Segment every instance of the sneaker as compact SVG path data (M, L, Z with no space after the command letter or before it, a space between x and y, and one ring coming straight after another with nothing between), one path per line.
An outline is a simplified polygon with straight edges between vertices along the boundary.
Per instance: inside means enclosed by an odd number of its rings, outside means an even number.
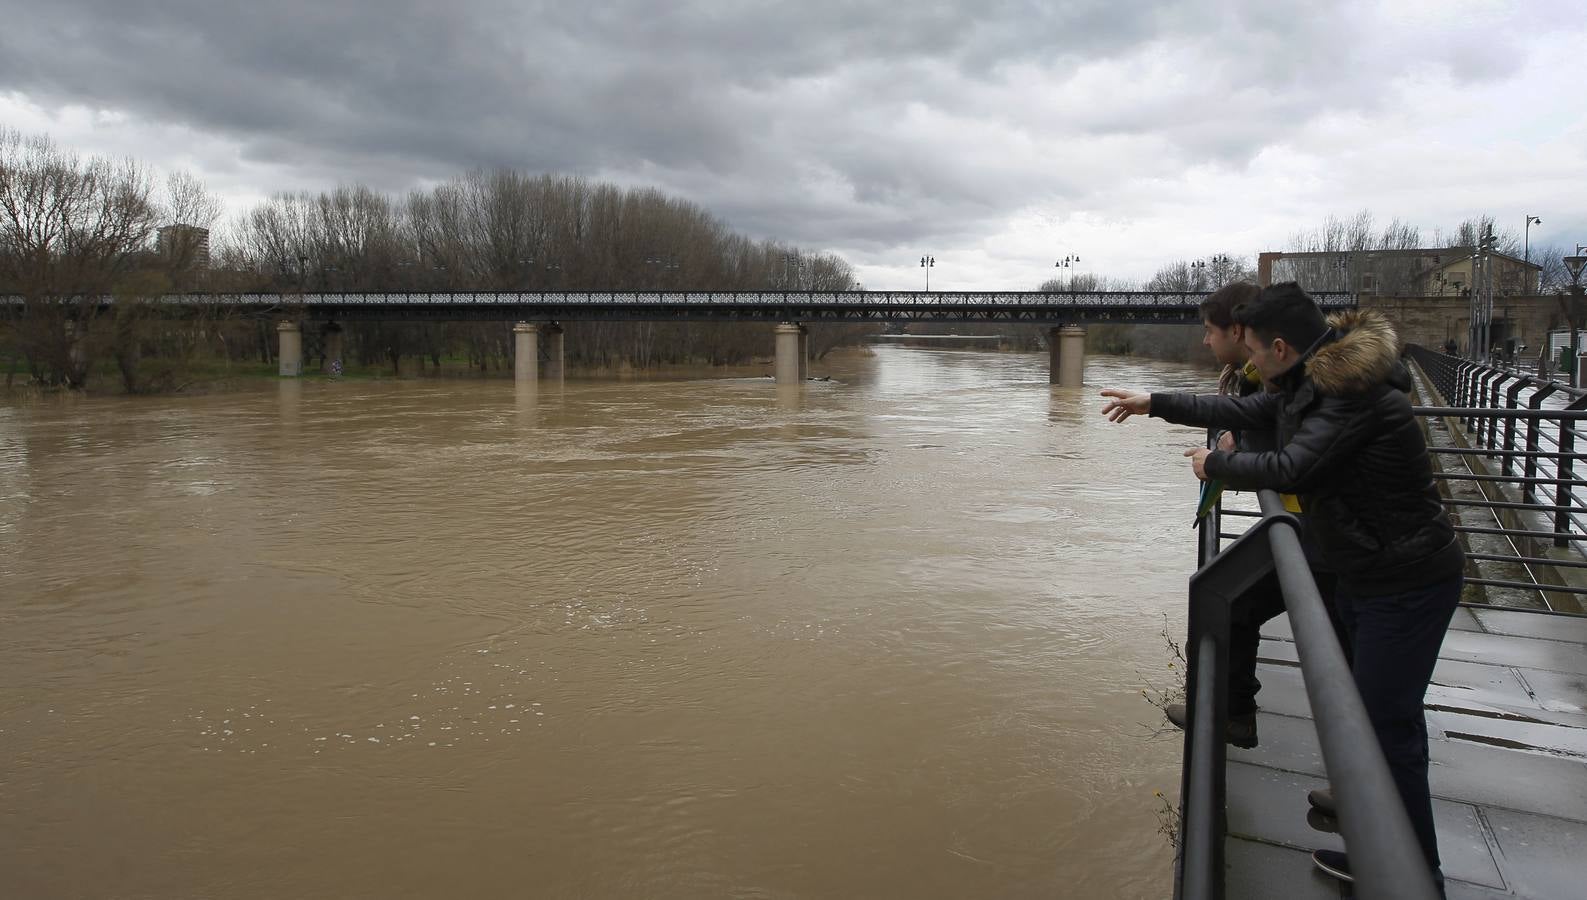
M1327 874L1347 883L1354 880L1349 867L1347 855L1343 852L1325 849L1319 849L1312 852L1312 860L1317 867Z
M1309 791L1307 797L1309 805L1324 815L1337 818L1337 810L1331 788L1322 788Z
M1258 745L1256 717L1253 713L1229 716L1225 737L1227 743L1242 749L1251 749ZM1188 717L1185 703L1168 704L1164 709L1168 721L1181 731L1185 730Z

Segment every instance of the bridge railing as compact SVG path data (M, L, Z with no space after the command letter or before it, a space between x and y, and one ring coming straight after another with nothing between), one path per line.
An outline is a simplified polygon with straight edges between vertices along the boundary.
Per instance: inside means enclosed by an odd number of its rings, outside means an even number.
M381 306L633 306L658 305L707 306L770 306L787 305L846 307L1017 308L1078 307L1127 309L1140 307L1195 308L1209 295L1203 292L1159 291L1067 292L1014 291L758 291L654 291L572 290L564 291L305 291L167 294L156 302L176 306L198 305L348 307ZM1324 308L1347 308L1355 304L1348 294L1321 294L1316 299ZM0 305L23 306L24 298L19 295L0 295ZM111 305L115 299L107 294L100 302ZM81 302L82 297L65 297L68 302Z

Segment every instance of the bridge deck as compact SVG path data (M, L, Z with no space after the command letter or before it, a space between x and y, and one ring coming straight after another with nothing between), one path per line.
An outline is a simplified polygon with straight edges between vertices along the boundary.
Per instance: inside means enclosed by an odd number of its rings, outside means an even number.
M170 314L217 309L229 314L324 320L627 321L716 321L892 323L897 322L999 322L1055 325L1112 322L1199 322L1199 303L1209 295L1203 291L1042 292L778 291L640 291L310 291L172 294L159 298L154 304ZM1313 295L1324 309L1348 309L1356 303L1350 294L1320 293ZM19 295L0 295L0 307L26 312L27 302ZM63 299L81 305L86 299L80 297ZM115 303L114 297L101 297L98 303Z
M1587 678L1587 619L1500 609L1462 607L1445 641L1426 702L1432 765L1430 778L1449 898L1576 898L1587 896ZM1229 898L1334 898L1351 896L1348 888L1312 867L1308 851L1320 847L1344 849L1339 835L1318 831L1308 825L1306 791L1327 783L1287 617L1278 617L1264 629L1259 668L1259 746L1251 751L1229 748L1227 865Z

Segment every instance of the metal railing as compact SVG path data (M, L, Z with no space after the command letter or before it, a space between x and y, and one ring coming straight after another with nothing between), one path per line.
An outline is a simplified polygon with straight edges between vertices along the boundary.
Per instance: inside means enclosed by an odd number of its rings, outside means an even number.
M931 309L984 308L1080 308L1095 309L1162 308L1197 312L1209 293L1190 291L866 291L756 290L661 290L355 291L307 291L222 293L206 292L161 295L156 302L164 305L276 306L566 306L574 309L592 306L783 306L791 304L867 308L915 307ZM1320 293L1313 296L1322 309L1349 309L1356 304L1349 293ZM0 306L22 307L25 302L21 295L0 293ZM107 294L96 302L111 305L115 299ZM66 302L81 302L82 297L61 297Z
M1276 492L1260 491L1261 514L1254 524L1225 548L1217 549L1222 512L1203 519L1199 549L1208 556L1191 580L1188 638L1187 713L1181 780L1181 839L1176 859L1175 897L1184 900L1220 900L1224 895L1226 804L1227 653L1231 609L1268 575L1276 572L1289 616L1327 772L1333 786L1358 897L1409 900L1437 897L1432 877L1399 796L1301 546L1298 519L1284 509Z
M1419 898L1436 896L1432 880L1392 779L1299 541L1298 522L1273 491L1259 491L1260 512L1213 507L1198 533L1198 570L1190 582L1186 727L1181 786L1181 840L1176 858L1175 897L1208 900L1224 897L1225 789L1229 620L1232 607L1261 579L1276 571L1292 627L1299 659L1359 898ZM1539 614L1587 595L1587 480L1577 476L1576 438L1587 415L1587 391L1413 347L1407 352L1438 405L1414 407L1416 415L1448 427L1449 442L1428 441L1457 531L1468 546L1475 536L1497 538L1509 551L1467 550L1473 564L1498 563L1523 567L1531 581L1468 575L1466 584L1537 592ZM1224 517L1255 521L1244 532L1225 532ZM1461 483L1472 486L1482 499L1454 494ZM1469 521L1491 516L1492 526Z
M1561 577L1563 571L1587 568L1587 483L1577 462L1587 456L1577 449L1587 415L1587 392L1561 383L1456 358L1413 345L1406 352L1444 405L1415 408L1418 414L1445 421L1453 446L1429 446L1440 464L1434 476L1446 484L1446 505L1464 521L1468 510L1486 510L1494 519L1493 525L1456 524L1457 533L1501 537L1513 553L1478 552L1474 557L1485 562L1509 562L1525 567L1535 583L1480 577L1469 578L1469 583L1502 588L1537 588L1545 591L1543 607L1582 612L1581 596L1587 595L1587 581ZM1464 482L1479 496L1456 496L1456 488Z

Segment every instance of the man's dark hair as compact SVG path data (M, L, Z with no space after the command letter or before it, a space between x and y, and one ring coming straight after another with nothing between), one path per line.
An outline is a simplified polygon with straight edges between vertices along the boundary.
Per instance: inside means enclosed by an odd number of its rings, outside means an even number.
M1264 287L1255 299L1236 308L1233 313L1234 321L1253 331L1264 341L1280 338L1300 352L1307 351L1328 329L1325 318L1313 299L1295 282L1291 281Z
M1253 283L1246 281L1236 281L1219 288L1200 304L1200 314L1203 321L1221 329L1227 329L1235 323L1233 312L1240 305L1254 301L1260 293L1261 288Z

